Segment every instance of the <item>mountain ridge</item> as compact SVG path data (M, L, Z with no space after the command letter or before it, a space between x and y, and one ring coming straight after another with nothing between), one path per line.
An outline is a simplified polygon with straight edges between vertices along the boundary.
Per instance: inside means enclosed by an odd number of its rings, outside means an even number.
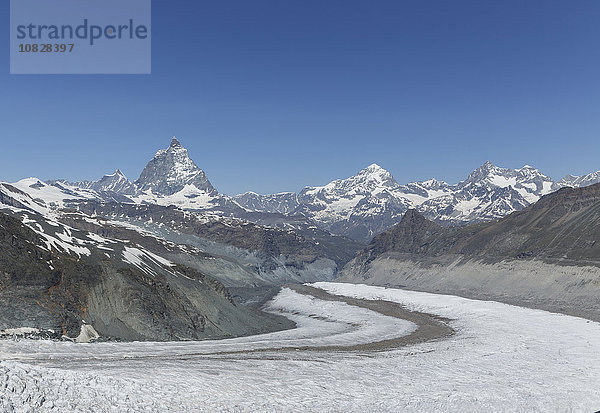
M255 213L280 214L292 218L301 214L323 230L364 243L368 242L376 235L397 224L408 209L415 208L426 217L444 225L451 226L501 219L512 212L520 210L537 201L542 196L566 186L578 187L600 182L600 171L582 176L569 175L557 182L529 165L514 169L498 167L488 160L457 184L450 184L434 178L400 185L390 172L374 163L348 178L334 180L323 186L306 186L298 192L285 192L263 196L251 191L234 196L219 193L202 170L194 162L178 139L173 137L169 146L156 152L136 181L131 182L118 170L95 181L72 183L64 181L51 181L47 183L59 185L66 199L71 196L92 199L142 204L174 205L182 209L215 211L225 215L260 219ZM18 184L21 190L29 191L28 186ZM38 196L49 191L38 191Z
M569 185L580 186L600 182L600 173L589 174L578 179L555 181L529 165L517 169L501 168L487 161L467 176L465 180L453 185L434 179L400 185L389 172L374 163L348 179L338 179L319 187L306 187L298 193L286 193L282 195L239 195L233 198L242 206L254 212L284 212L277 206L285 202L285 213L305 215L336 235L348 236L367 243L372 237L399 222L408 209L415 208L428 218L445 225L458 225L499 219L514 211L518 211L535 202L542 196Z

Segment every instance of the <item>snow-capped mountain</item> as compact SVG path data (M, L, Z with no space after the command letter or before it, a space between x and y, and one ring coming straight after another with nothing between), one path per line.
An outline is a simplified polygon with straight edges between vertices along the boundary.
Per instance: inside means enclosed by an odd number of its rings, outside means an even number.
M519 169L500 168L488 161L468 175L466 180L447 188L449 190L447 194L430 198L415 207L428 218L439 222L454 224L498 219L523 208L535 202L542 196L560 188L553 180L536 169L527 165Z
M596 172L592 173L582 176L568 175L559 181L557 185L561 187L576 187L574 188L588 186L600 182L600 171Z
M353 177L333 181L325 186L304 188L297 196L298 206L294 211L285 212L273 205L273 199L282 200L281 195L265 195L239 196L235 198L238 203L249 210L261 212L279 212L304 215L334 234L348 236L356 240L367 241L374 235L396 224L409 208L415 208L428 218L447 225L451 225L498 219L534 203L542 196L557 190L563 186L583 186L600 181L600 173L555 182L535 168L527 165L518 169L501 168L488 161L468 175L465 180L453 185L434 179L400 185L389 172L374 163ZM293 195L288 193L285 199L296 200Z
M428 199L449 194L451 186L443 182L432 179L424 182L400 185L388 171L376 164L372 164L355 175L346 179L339 179L323 186L305 188L295 197L291 194L285 194L287 200L297 201L297 207L288 214L303 215L314 221L322 228L334 234L347 236L355 240L366 241L400 221L407 209L421 204ZM282 201L281 195L260 195L254 194L250 197L245 194L235 198L238 203L249 210L260 212L284 212L273 207L273 200ZM293 201L287 205L294 205Z
M211 184L204 173L190 158L187 151L176 138L173 138L169 147L158 151L142 172L138 180L133 183L118 169L113 173L105 175L101 179L93 181L69 182L65 180L53 180L44 182L36 178L29 178L10 184L28 195L46 208L58 209L72 206L75 202L88 201L152 204L168 206L173 205L183 209L198 210L216 210L230 214L234 211L245 211L228 196L220 194Z
M139 177L134 183L138 193L130 198L136 203L154 204L167 206L173 205L183 209L198 210L218 210L229 214L238 210L242 211L241 207L227 195L220 194L211 184L203 170L199 168L189 156L188 152L174 136L168 149L159 150L154 157L146 166Z
M145 192L149 191L156 195L168 196L173 195L187 188L193 187L198 190L213 196L217 194L217 192L208 179L205 174L190 158L188 152L174 136L168 149L159 150L154 157L145 167L135 184L140 191Z
M390 173L376 164L372 164L351 178L336 180L322 187L305 187L298 196L300 205L295 212L306 216L318 223L324 228L335 234L344 235L359 240L365 240L370 238L375 234L387 228L398 220L411 204L407 199L399 197L397 193L400 186Z
M549 177L543 174L538 170L528 165L518 169L501 168L496 166L489 161L471 173L467 179L458 185L459 189L463 189L473 185L485 186L491 188L506 188L510 186L530 202L535 202L541 196L558 189L554 181Z
M557 182L528 165L518 169L501 168L488 161L471 173L465 180L453 185L434 179L400 185L387 170L374 163L348 178L335 180L326 185L305 187L298 193L288 192L266 195L250 192L232 197L219 193L212 185L203 170L198 167L178 140L173 138L169 147L158 151L135 182L130 182L120 170L94 181L71 183L64 181L42 182L32 177L12 184L15 189L22 191L43 208L57 209L71 207L74 203L84 201L113 202L169 206L198 211L210 211L223 215L234 216L257 223L274 222L295 229L299 215L306 221L302 228L314 225L335 235L343 235L362 242L368 241L375 235L398 223L408 208L415 208L426 217L439 223L451 225L498 219L534 203L542 196L566 186L586 186L600 181L600 171L580 177L570 175Z
M142 171L140 176L133 184L118 168L114 173L106 175L96 181L69 182L61 180L47 182L47 184L72 192L76 195L83 195L79 192L90 190L100 194L102 199L109 194L117 194L128 198L129 202L152 203L163 205L176 205L184 208L197 209L213 208L217 204L223 203L223 197L212 185L204 173L193 161L189 156L188 152L174 136L168 148L159 150ZM88 198L88 194L83 193L84 197ZM122 203L126 199L121 199Z
M85 189L91 189L98 192L113 192L125 195L136 195L139 191L135 185L126 177L120 169L118 169L111 174L104 175L102 178L96 181L84 181L71 184L72 186L76 186Z
M30 209L34 210L43 214L50 210L60 209L69 207L72 202L77 201L93 200L102 201L107 200L101 194L91 189L81 188L70 184L65 181L42 182L40 179L33 178L27 178L11 184L5 183L0 183L0 192L4 192L6 196L11 198Z

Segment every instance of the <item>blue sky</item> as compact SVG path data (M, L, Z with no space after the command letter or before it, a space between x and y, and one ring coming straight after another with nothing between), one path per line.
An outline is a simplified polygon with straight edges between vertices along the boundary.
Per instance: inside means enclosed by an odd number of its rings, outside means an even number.
M176 135L220 192L232 194L249 190L266 193L298 189L351 175L374 161L390 171L402 183L434 177L455 183L488 159L501 166L518 167L528 163L557 179L568 173L582 174L600 169L600 2L594 0L570 1L535 0L471 1L389 1L285 0L221 1L153 0L153 75L9 75L8 36L2 44L0 80L0 179L12 181L29 176L43 178L92 179L119 168L135 180L148 160ZM9 4L3 1L1 17L8 26Z

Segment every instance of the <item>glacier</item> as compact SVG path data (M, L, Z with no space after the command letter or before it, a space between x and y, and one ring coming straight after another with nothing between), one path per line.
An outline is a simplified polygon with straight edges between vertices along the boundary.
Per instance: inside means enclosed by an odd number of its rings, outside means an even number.
M268 311L287 315L298 324L296 329L262 335L215 341L164 343L141 342L80 344L42 340L5 340L0 343L0 409L9 412L95 411L100 412L135 411L175 411L180 412L249 411L351 411L597 411L600 407L600 324L585 319L488 301L471 300L459 297L361 285L322 282L311 285L334 294L371 300L383 300L400 303L410 310L426 312L446 319L455 332L451 337L384 351L344 351L340 346L410 334L414 327L411 323L343 303L320 300L285 288L268 304Z

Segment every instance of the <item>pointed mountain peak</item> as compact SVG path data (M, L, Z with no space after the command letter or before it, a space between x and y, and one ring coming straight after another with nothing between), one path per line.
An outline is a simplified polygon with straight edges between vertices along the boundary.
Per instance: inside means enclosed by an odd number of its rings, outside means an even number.
M187 186L194 186L199 190L211 194L217 194L217 192L211 184L204 173L193 161L189 156L188 152L174 136L168 149L160 149L154 157L146 166L138 179L135 183L140 190L145 191L149 190L158 195L172 195L182 190Z
M356 181L372 182L377 185L391 186L390 185L396 186L398 185L391 173L377 164L374 163L361 170L358 174L353 177L349 178L349 180Z
M305 187L300 194L314 194L320 192L326 193L330 196L335 197L345 196L349 194L364 193L379 193L385 190L389 190L400 186L394 178L391 173L376 164L372 164L367 167L359 171L357 174L344 179L337 179L323 186L317 187Z
M374 163L359 171L358 176L362 176L366 175L371 176L391 177L391 173L377 164L375 163Z
M491 170L496 168L496 165L491 162L492 161L487 160L479 169L482 170Z
M378 165L379 164L373 163L367 167L362 170L365 171L385 171L385 169Z
M488 160L483 164L472 172L469 177L470 178L475 178L480 179L490 174L491 173L501 169L494 164L490 161Z
M127 195L133 195L136 191L134 186L127 178L120 169L116 169L112 174L106 174L99 180L90 182L86 187L99 192L104 192L109 191Z
M170 144L170 148L183 148L183 147L176 137L174 135L173 137Z
M497 176L504 175L511 172L508 169L500 168L495 165L489 160L482 165L476 169L468 176L466 180L460 183L459 185L466 185L476 183L480 183L489 181L493 176Z
M105 177L112 177L116 176L118 177L122 177L126 178L125 174L118 168L111 174L105 175Z

